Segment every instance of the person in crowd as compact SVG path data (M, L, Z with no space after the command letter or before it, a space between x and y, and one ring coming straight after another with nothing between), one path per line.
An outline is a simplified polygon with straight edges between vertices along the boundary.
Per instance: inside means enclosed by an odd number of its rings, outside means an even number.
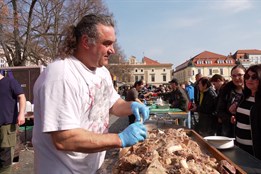
M26 98L22 88L20 84L13 78L6 77L0 74L0 173L12 174L12 170L11 165L13 161L16 142L17 140L17 134L18 126L25 123L25 112ZM18 109L17 102L19 105L19 112Z
M153 94L152 89L151 87L147 87L150 85L146 84L145 80L140 80L142 84L142 88L139 90L139 94L138 97L143 101L145 102L143 103L146 103L146 99L148 98Z
M225 83L226 82L225 78L221 75L220 74L216 74L211 77L210 81L214 87L215 91L217 94L218 95L221 88Z
M216 93L218 97L217 98L217 102L219 98L219 93L220 89L224 86L226 81L224 77L223 76L219 74L216 74L212 76L210 80L210 82L211 82ZM222 131L222 126L221 121L217 118L218 119L217 126L217 135L220 135L221 129Z
M182 83L181 82L180 87L185 90L186 85L184 84L186 83Z
M198 124L196 128L196 130L200 135L205 136L210 136L215 134L216 132L216 124L217 122L215 110L216 110L216 103L217 95L212 87L211 83L207 77L202 77L198 82L199 92L200 90L199 99L200 97L199 102L196 106L194 103L192 110L191 108L191 111L196 112L198 112L199 119Z
M244 96L242 100L238 105L236 112L235 119L233 116L231 120L233 124L236 123L236 129L235 133L236 137L236 142L237 146L241 148L257 158L261 160L261 140L260 142L261 136L261 64L253 65L248 68L245 73L244 78L244 82L245 86L243 92Z
M231 70L231 76L232 80L224 85L221 89L219 93L217 107L216 111L217 111L218 122L217 135L230 137L234 137L234 128L235 126L230 122L231 118L231 116L235 114L236 107L237 105L240 101L243 95L244 81L244 75L246 70L244 66L240 65L235 65Z
M193 105L198 105L199 103L199 95L200 93L198 85L199 79L202 78L202 74L200 73L199 73L195 75L195 80L196 80L194 84L193 83L194 89L194 101ZM197 127L198 121L198 114L197 114L192 111L190 111L191 115L191 125L192 129L195 129Z
M126 99L124 100L129 101L135 101L141 104L143 104L140 98L139 97L139 93L143 87L144 85L143 81L141 80L137 81L136 81L133 86L127 93ZM128 116L129 118L129 125L135 122L135 118L136 118L134 114L132 114Z
M178 108L186 112L188 112L188 104L189 100L187 96L186 91L180 87L177 79L175 78L168 82L171 84L172 90L170 93L168 93L167 97L172 108Z
M190 110L194 101L194 88L191 84L190 82L186 81L185 82L185 89L189 99L189 103L188 107Z
M42 72L35 83L33 92L34 96L34 119L33 138L32 140L34 148L34 173L39 174L66 174L70 173L85 174L94 174L100 167L104 160L106 149L125 147L131 146L145 139L147 133L146 128L141 120L141 115L144 121L149 117L149 111L144 105L137 102L127 102L120 98L114 88L109 71L105 67L108 63L109 58L111 54L115 53L113 46L116 40L114 22L111 16L100 14L88 14L81 19L76 26L73 25L69 27L60 48L60 57L48 65L44 72ZM129 126L120 133L108 133L109 121L109 113L118 116L129 116L132 112L136 117L136 122Z
M198 86L199 80L200 79L203 77L201 73L197 73L199 74L196 74L195 78L196 80L194 84L194 102L197 106L199 104L199 100L201 99L199 99L200 93L200 91Z
M126 99L127 94L130 88L130 86L128 85L123 86L123 87L122 91L123 89L122 94L122 98L125 99Z

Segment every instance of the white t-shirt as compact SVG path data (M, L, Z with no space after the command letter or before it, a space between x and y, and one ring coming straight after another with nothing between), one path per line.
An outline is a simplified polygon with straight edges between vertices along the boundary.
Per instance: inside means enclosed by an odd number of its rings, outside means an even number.
M94 174L104 161L105 151L91 154L75 152L68 152L56 150L48 132L55 131L81 128L98 133L107 133L109 124L109 110L120 97L114 89L109 71L104 67L98 68L94 71L90 70L78 60L75 58L71 57L63 60L59 59L48 65L48 66L36 81L34 88L34 117L33 142L35 153L34 157L35 161L34 166L36 174L67 174L71 173L78 174Z

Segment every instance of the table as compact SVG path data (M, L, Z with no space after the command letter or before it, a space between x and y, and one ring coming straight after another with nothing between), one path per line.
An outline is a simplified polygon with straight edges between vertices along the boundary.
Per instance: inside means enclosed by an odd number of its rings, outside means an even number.
M187 128L191 128L191 117L190 112L185 112L177 108L169 108L165 109L153 108L149 108L150 110L150 115L156 115L156 118L161 119L165 117L169 118L173 120L174 119L182 119L183 121L183 125L189 127Z
M240 167L249 174L260 174L261 172L261 160L258 159L248 153L236 146L232 147L234 148L219 150L219 151Z

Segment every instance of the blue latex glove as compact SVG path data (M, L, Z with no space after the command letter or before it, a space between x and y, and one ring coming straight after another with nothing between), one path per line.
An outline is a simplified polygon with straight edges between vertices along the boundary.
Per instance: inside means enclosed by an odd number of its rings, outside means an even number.
M120 133L118 134L120 138L122 143L122 147L128 147L133 145L141 141L143 141L145 140L147 136L147 132L146 128L143 124L139 122L136 122L130 125Z
M143 123L144 122L149 118L149 108L147 107L143 104L141 104L137 102L132 102L131 104L131 108L132 112L135 116L136 120L134 121L139 122L141 121L141 115L143 119Z

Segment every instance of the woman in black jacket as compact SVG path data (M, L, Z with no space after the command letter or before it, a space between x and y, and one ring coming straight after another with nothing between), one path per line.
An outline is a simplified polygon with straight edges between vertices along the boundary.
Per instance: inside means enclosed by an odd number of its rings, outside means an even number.
M207 136L214 135L216 132L217 119L215 110L217 102L216 99L217 99L217 95L212 86L211 83L208 78L204 77L202 77L199 81L198 85L200 93L199 96L199 102L196 106L195 104L191 110L191 111L198 112L199 120L196 126L195 130L202 136Z
M242 101L238 106L236 113L236 119L232 119L231 121L236 123L236 143L239 147L253 155L257 158L261 159L261 106L261 64L257 65L254 65L248 68L246 72L244 77L245 85L244 92L243 90L244 97Z

